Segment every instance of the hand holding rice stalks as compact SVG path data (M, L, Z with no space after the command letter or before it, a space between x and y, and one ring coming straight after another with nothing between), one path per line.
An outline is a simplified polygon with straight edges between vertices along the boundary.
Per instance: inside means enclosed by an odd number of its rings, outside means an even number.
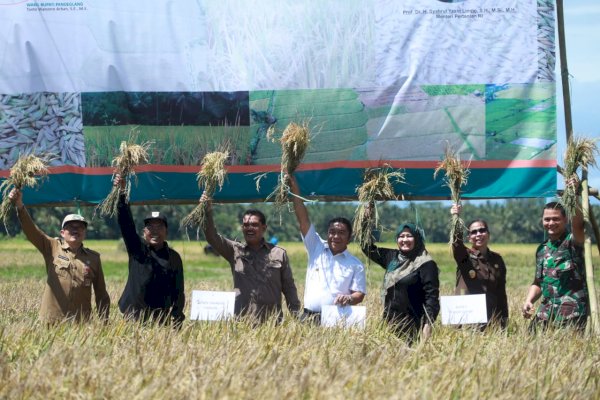
M442 169L445 171L445 175L444 179L445 185L451 190L451 200L456 204L460 204L460 199L461 187L467 184L467 179L469 174L469 170L463 166L458 155L453 150L450 146L447 146L445 150L445 159L439 163L434 172L434 180ZM458 235L461 235L464 227L464 222L459 215L453 213L450 228L450 245L454 242Z
M353 225L353 230L355 233L355 241L363 248L369 248L373 242L372 232L379 227L377 209L375 203L376 200L384 201L391 200L396 198L393 186L394 183L405 183L404 179L405 175L403 171L391 171L391 167L387 164L382 167L367 169L364 174L363 182L357 189L358 199L360 203L356 210Z
M597 139L575 137L570 139L567 145L564 157L564 164L563 175L565 183L565 187L561 197L561 201L569 218L574 215L579 207L577 197L577 187L571 184L570 181L574 176L577 177L577 170L581 167L596 166L595 154L598 155Z
M290 176L299 166L310 144L310 132L307 120L301 124L290 122L283 132L280 141L282 148L281 169L281 173L278 179L278 183L275 189L267 198L268 199L275 196L274 206L280 211L284 206L288 204L288 195L290 191ZM271 138L274 130L270 130L268 134Z
M6 222L12 207L11 202L8 195L14 187L20 190L25 187L35 188L39 185L40 179L46 177L48 173L47 160L38 157L32 154L29 154L18 159L10 170L9 177L0 184L0 188L3 198L0 207L0 216L6 228Z
M197 175L198 187L203 190L203 194L207 197L211 199L218 186L220 191L223 186L227 173L225 165L229 157L229 151L214 151L206 154L203 159L201 168ZM207 205L205 201L200 201L196 207L181 221L180 226L185 227L197 226L204 227L206 216Z
M110 193L98 207L101 216L114 216L117 211L119 194L123 189L126 194L127 199L129 199L131 187L131 182L130 177L135 176L135 167L148 163L149 157L149 150L152 142L145 142L140 145L133 143L135 137L130 137L128 141L122 141L120 145L119 154L113 159L112 164L115 169L113 176L119 175L125 184L124 188L113 186Z

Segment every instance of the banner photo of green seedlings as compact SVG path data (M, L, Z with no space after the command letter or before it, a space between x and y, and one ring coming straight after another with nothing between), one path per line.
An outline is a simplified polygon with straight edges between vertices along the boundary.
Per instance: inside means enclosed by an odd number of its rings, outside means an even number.
M204 155L218 148L224 143L232 143L231 161L236 164L246 161L249 136L248 129L249 121L248 92L108 92L86 93L82 94L83 106L83 119L85 123L86 150L89 167L101 167L110 165L114 150L133 128L139 140L153 143L152 151L148 155L150 164L171 165L200 165Z

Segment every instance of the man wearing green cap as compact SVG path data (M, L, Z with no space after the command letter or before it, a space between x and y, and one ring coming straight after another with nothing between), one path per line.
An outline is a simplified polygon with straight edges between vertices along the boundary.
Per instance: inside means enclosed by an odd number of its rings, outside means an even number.
M65 217L62 223L60 232L61 238L52 238L47 235L36 226L28 212L22 200L22 192L18 189L13 189L9 194L9 199L15 206L20 223L24 233L28 239L42 254L44 258L48 277L42 300L40 311L40 319L51 323L59 322L65 319L86 320L91 317L91 291L94 287L96 308L100 318L107 319L109 315L110 299L107 292L99 253L91 250L83 246L87 228L87 222L84 217L78 214L70 214Z

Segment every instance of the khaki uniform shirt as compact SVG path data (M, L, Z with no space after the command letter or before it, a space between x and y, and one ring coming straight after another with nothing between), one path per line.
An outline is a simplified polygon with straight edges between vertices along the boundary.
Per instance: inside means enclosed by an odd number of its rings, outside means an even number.
M250 314L262 321L272 314L281 316L281 300L283 292L290 312L298 313L300 309L300 303L286 251L282 248L263 241L262 246L256 251L245 244L227 239L217 233L211 219L205 232L206 240L230 263L236 292L235 311L236 315Z
M47 272L47 283L43 294L40 312L40 319L50 322L55 322L71 317L77 320L88 319L91 313L91 293L93 285L96 302L96 307L101 317L108 318L110 302L109 296L107 292L99 253L82 246L74 252L61 239L49 237L35 225L27 210L24 208L17 211L23 231L28 239L42 254L44 258Z

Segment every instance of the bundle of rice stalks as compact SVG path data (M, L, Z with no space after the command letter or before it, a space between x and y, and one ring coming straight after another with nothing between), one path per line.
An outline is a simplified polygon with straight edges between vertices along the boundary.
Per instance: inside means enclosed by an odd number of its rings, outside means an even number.
M18 159L10 170L9 177L0 184L0 188L3 198L0 207L0 216L6 228L6 223L11 210L11 202L8 196L10 192L13 188L22 189L25 187L35 188L39 184L40 178L46 177L48 173L47 164L47 160L38 157L32 154L29 154Z
M579 167L597 166L597 164L594 156L598 154L597 139L575 137L570 139L564 155L564 160L563 177L565 181L565 187L561 199L561 201L569 218L574 215L577 210L578 205L576 188L567 182L576 175Z
M379 228L378 215L375 203L376 200L382 201L391 200L396 198L393 186L396 183L405 183L404 179L405 175L403 171L392 171L390 166L386 164L382 167L367 169L364 174L363 183L357 189L359 204L356 210L353 225L355 240L362 248L367 248L371 246L373 241L372 232Z
M450 188L451 194L451 200L456 204L460 204L460 197L461 187L467 184L467 181L469 170L463 166L458 155L453 150L450 146L446 146L444 159L439 163L434 172L434 180L442 169L445 171L444 181L446 186ZM452 218L450 228L450 244L452 244L457 237L457 235L461 235L464 227L464 222L459 215L452 215Z
M275 197L274 203L276 210L280 211L289 203L288 196L290 189L290 176L299 166L310 144L310 131L307 120L301 124L290 122L283 132L282 136L279 140L282 148L281 169L281 173L278 179L278 183L275 189L267 198ZM270 130L268 133L270 139L272 137L274 130Z
M200 189L204 188L204 193L210 198L212 197L217 188L222 189L227 173L225 165L229 157L229 151L217 151L208 153L203 157L201 168L197 175L198 185ZM201 202L183 219L180 224L181 228L195 226L204 227L206 216L206 202Z
M131 182L130 177L135 177L135 167L147 163L149 159L149 150L152 142L146 142L139 144L134 143L135 137L131 136L128 141L122 141L119 150L119 154L113 159L112 164L114 171L113 177L118 174L125 183L125 191L127 199L129 199L131 187ZM114 216L117 210L119 194L121 188L113 185L111 191L102 203L98 204L98 208L101 216Z

